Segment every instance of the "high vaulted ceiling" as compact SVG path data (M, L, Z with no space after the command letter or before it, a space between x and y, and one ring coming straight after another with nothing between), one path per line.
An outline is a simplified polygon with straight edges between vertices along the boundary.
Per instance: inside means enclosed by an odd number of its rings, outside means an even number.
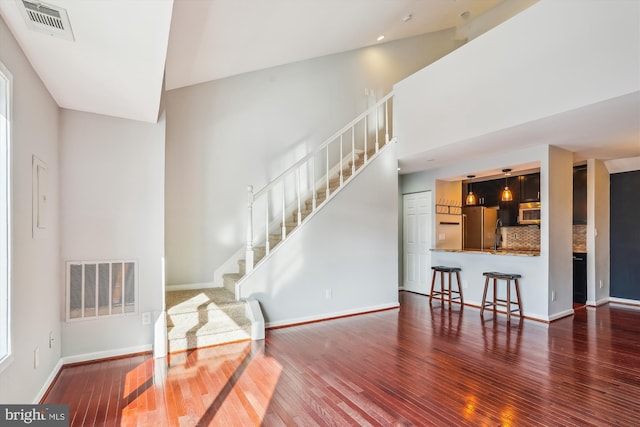
M21 12L22 0L0 0L0 14L58 105L64 108L147 122L157 122L164 85L169 90L279 65L368 46L449 28L457 28L457 38L473 38L532 4L538 0L91 0L44 0L45 4L62 7L67 10L75 41L53 37L29 29ZM639 103L637 94L605 106L603 110L585 109L565 118L553 118L484 137L473 146L482 150L499 149L504 142L515 138L533 143L551 135L565 138L555 143L576 152L576 158L594 158L613 159L640 155L640 132ZM459 146L450 146L424 156L440 158L443 165L459 156ZM438 166L416 158L400 160L405 168L404 173ZM592 126L569 126L580 116ZM474 155L474 150L468 150L467 157Z
M22 0L0 0L0 13L36 71L60 107L137 120L152 122L157 121L164 77L167 90L283 64L454 27L461 28L500 3L504 0L91 0L44 0L40 3L66 8L75 39L71 41L50 36L29 29L20 11ZM385 40L376 41L381 34ZM410 14L412 19L402 20ZM27 0L36 3L40 0Z

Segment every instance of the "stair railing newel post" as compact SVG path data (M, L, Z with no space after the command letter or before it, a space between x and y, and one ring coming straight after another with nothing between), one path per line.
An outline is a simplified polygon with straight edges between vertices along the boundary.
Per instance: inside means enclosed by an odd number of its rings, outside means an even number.
M245 263L246 273L252 272L254 265L253 235L252 209L254 200L253 190L253 186L249 185L248 188L248 211L247 234L246 254Z

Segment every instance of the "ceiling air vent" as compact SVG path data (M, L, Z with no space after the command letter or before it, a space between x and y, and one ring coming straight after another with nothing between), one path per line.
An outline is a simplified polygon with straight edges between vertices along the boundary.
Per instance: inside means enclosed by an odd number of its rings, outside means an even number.
M36 1L21 0L17 0L21 12L29 28L33 30L53 36L73 41L75 40L73 34L66 10L60 7L47 4Z

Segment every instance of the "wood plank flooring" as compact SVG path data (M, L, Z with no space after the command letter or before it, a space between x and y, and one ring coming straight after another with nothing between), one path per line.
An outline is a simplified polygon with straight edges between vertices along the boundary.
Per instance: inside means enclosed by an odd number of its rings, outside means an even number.
M71 425L76 426L253 426L313 425L364 426L445 426L460 425L483 426L637 426L640 419L640 309L618 306L579 309L574 316L547 324L517 318L508 326L503 315L486 315L483 323L476 308L453 305L451 310L436 303L430 308L427 297L401 291L399 309L268 331L265 342L242 342L188 352L157 361L146 355L64 368L44 402L70 404Z

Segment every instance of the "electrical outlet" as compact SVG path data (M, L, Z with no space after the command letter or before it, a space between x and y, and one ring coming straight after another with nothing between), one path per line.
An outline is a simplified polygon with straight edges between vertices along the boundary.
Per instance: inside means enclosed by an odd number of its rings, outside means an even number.
M39 365L39 349L37 346L34 350L34 359L33 363L34 369L37 369Z
M445 240L446 236L446 234L444 233L439 233L438 238L440 241Z
M50 331L49 336L49 348L51 349L53 345L54 339L53 333L54 332Z
M552 289L551 296L552 301L556 301L556 292L557 291L553 290Z
M601 278L599 281L599 288L602 289L603 287L603 281Z
M142 324L145 325L150 325L151 323L151 313L149 312L144 312L146 313L142 313Z
M331 288L327 288L325 291L325 297L328 301L329 298L330 300L332 296L332 292Z

